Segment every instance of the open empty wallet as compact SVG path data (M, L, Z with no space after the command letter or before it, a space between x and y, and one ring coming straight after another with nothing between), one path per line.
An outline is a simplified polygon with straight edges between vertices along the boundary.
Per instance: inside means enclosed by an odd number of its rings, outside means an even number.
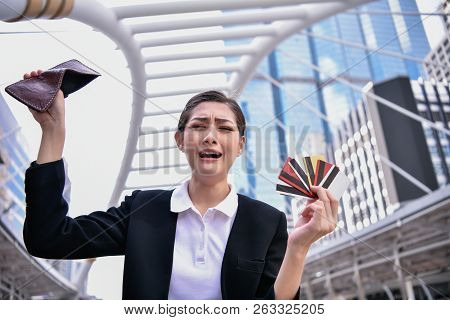
M70 94L82 88L100 75L99 73L83 64L76 59L72 59L43 72L39 76L21 80L6 87L5 91L10 95L27 106L37 111L42 112L46 111L51 105L59 89L61 89L65 98Z

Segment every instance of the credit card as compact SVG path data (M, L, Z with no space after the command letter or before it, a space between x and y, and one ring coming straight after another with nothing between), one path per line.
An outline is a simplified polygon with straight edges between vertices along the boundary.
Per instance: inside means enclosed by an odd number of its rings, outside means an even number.
M295 197L302 197L311 198L310 195L304 193L300 191L293 187L283 184L278 183L276 186L276 191L281 194L288 196Z
M326 188L326 189L330 191L334 198L338 200L340 199L350 183L350 181L346 175L341 171L339 171L335 177Z
M289 158L288 159L288 165L289 167L296 176L302 183L305 187L308 192L311 193L309 181L307 176L303 169L300 166L295 159ZM288 170L284 168L286 167L286 163L285 162L285 167L283 168L285 171L289 171Z
M316 199L317 195L311 191L311 186L319 186L329 190L335 199L340 199L350 183L350 181L342 171L334 164L326 162L324 156L320 155L308 156L303 157L297 155L287 158L278 177L279 181L276 187L276 191L284 195L295 197L305 197L311 199Z
M319 160L316 166L315 179L313 185L317 186L318 185L321 183L325 175L327 175L330 170L331 169L332 169L334 165L330 163L324 162L326 161Z
M279 179L290 186L295 188L301 192L311 197L313 196L313 194L305 188L301 181L294 176L289 175L289 174L284 171L282 171L279 175Z
M305 170L309 178L309 181L310 185L314 185L314 183L316 179L316 170L317 162L320 160L325 161L325 157L322 155L316 155L314 156L305 156L303 159L304 165L306 169L307 170Z

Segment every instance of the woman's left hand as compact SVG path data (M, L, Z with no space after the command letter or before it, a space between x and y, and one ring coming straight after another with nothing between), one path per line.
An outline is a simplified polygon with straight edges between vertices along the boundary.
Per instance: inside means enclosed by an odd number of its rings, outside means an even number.
M288 248L295 251L300 250L308 250L311 244L325 235L332 232L337 227L337 218L339 203L332 195L330 192L322 187L315 186L311 186L311 190L318 195L318 199L314 200L308 200L307 205L299 215L299 218L295 226L294 230L290 233L288 241Z

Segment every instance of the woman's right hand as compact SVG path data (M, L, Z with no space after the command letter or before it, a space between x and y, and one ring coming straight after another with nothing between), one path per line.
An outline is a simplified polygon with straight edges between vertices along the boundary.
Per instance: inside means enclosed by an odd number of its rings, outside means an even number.
M29 109L36 121L40 124L42 131L42 138L36 163L39 164L60 160L62 156L65 140L65 102L63 92L59 90L54 100L49 108L44 112L39 112L30 108ZM42 72L42 70L38 70L24 74L23 78L26 79L33 77L38 77Z
M65 129L65 102L63 93L60 89L58 92L50 107L44 112L39 112L31 108L28 108L32 114L34 118L40 125L43 131L58 129ZM34 77L38 77L43 71L39 69L38 70L27 73L23 75L23 79L26 79Z

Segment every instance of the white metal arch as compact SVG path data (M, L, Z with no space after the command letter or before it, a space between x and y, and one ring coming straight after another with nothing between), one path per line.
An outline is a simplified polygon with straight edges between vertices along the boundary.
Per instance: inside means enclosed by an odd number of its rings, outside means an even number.
M173 184L150 184L142 186L131 186L126 184L131 171L146 169L159 169L186 165L178 163L166 163L162 166L131 167L135 154L152 152L174 148L174 146L165 146L153 148L137 148L139 137L143 135L157 135L176 131L174 127L163 127L163 122L158 130L148 130L142 126L145 119L167 115L173 117L182 110L173 110L145 111L146 100L197 93L209 89L218 89L234 95L240 92L251 78L262 60L282 41L291 35L304 29L316 22L327 17L352 8L372 0L238 0L223 0L217 1L195 0L185 1L181 0L108 8L96 1L88 0L27 0L15 1L9 0L0 5L0 21L14 21L39 17L54 18L67 17L84 23L102 32L115 42L124 54L131 72L133 95L133 106L127 142L121 166L109 205L116 205L124 190L139 188L169 187ZM170 79L174 85L168 90L147 90L147 83L156 79ZM198 43L207 43L211 41L238 40L246 39L246 43L241 45L227 44L206 49L202 46L192 45ZM192 85L187 81L180 85L175 81L189 76L205 77L204 82L208 84L200 87ZM191 67L191 62L210 58L223 58L223 62L216 65ZM189 50L166 53L163 49L171 45L189 45ZM166 70L163 66L169 62L185 62L186 66L178 69ZM207 77L215 74L226 74L223 80L209 83ZM148 55L143 52L150 48L154 51L163 53ZM146 64L155 65L155 70L146 71ZM158 36L158 32L170 31L170 34ZM154 36L146 39L141 37L152 33ZM152 21L140 22L144 16ZM211 14L195 15L212 12Z

